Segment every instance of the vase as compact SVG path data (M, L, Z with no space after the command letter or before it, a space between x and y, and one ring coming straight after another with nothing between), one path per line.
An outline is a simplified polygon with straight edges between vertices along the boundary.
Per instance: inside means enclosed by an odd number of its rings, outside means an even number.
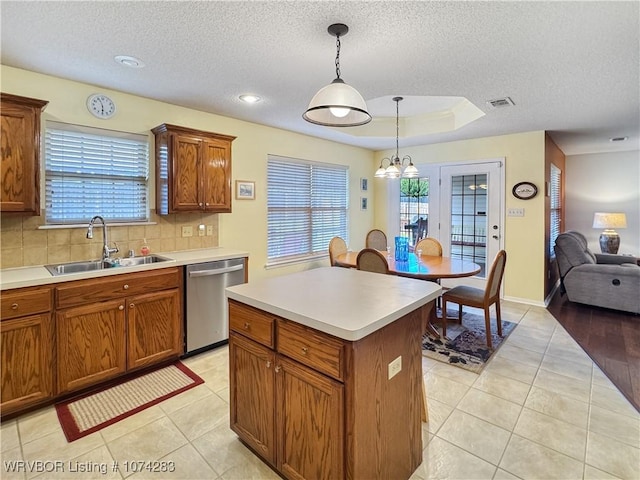
M406 237L398 236L395 239L395 261L402 261L400 262L408 261L409 251L408 244L408 240Z

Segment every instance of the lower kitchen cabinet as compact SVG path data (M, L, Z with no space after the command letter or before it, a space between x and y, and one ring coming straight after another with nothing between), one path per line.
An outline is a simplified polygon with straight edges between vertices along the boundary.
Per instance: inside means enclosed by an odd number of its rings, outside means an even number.
M170 358L179 356L182 352L183 344L181 334L181 311L180 293L178 289L165 291L137 296L127 299L127 339L128 343L127 356L127 369L131 370L147 366Z
M339 479L344 477L344 387L342 383L305 365L305 359L312 365L341 365L340 361L333 358L332 353L340 354L341 343L332 338L313 338L311 342L300 344L302 355L309 355L297 362L265 345L281 345L283 350L298 349L298 345L290 345L291 325L280 325L274 317L255 309L231 301L229 307L231 333L229 344L230 363L231 427L252 449L287 478L296 479ZM324 340L330 346L329 350L315 342ZM340 378L341 366L335 371Z
M65 309L56 313L58 356L58 393L66 393L105 381L124 373L126 369L125 316L125 307L124 298L112 301L104 302Z
M58 353L58 394L66 393L90 386L119 376L127 372L178 357L182 352L183 341L182 334L181 270L176 267L142 273L125 274L103 279L81 280L56 286L56 314Z
M422 461L422 370L420 344L424 322L432 305L419 308L357 341L347 341L231 299L229 309L230 427L253 451L286 479L407 479ZM388 364L401 362L402 368L390 376Z
M229 359L231 375L230 380L230 388L232 397L231 406L231 428L252 448L257 452L269 463L275 466L276 437L275 426L275 352L261 345L231 331L229 345Z
M279 435L277 459L277 467L287 478L306 479L337 479L344 478L343 468L344 464L343 450L344 446L343 394L344 386L330 378L278 354L276 365L276 422Z
M54 394L55 356L54 325L51 312L53 291L50 287L38 287L36 288L24 288L2 292L0 300L1 311L0 328L0 392L1 398L0 409L3 415L12 413L28 407L52 399Z
M332 479L343 478L343 447L344 443L342 410L343 400L343 385L315 371L275 353L264 346L231 332L229 345L231 380L231 427L255 452L289 478Z
M54 330L50 312L3 321L0 324L1 384L1 403L0 408L3 414L8 414L52 398L54 373L53 365L54 357Z
M1 314L0 323L1 397L0 412L2 416L17 414L30 407L50 403L60 397L116 378L132 371L180 358L184 350L183 325L183 269L178 266L146 271L64 282L43 286L4 290L0 299Z

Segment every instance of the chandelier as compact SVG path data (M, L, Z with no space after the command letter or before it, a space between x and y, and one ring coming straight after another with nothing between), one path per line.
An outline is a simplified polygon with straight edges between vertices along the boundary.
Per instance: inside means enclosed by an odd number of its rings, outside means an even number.
M319 90L312 99L303 117L308 122L324 126L345 127L363 125L371 121L371 116L368 112L365 101L358 91L344 82L340 77L340 37L348 33L348 25L340 24L332 24L328 29L329 34L336 37L336 44L337 52L335 61L336 71L336 78L328 85Z
M408 178L417 177L419 173L417 169L414 165L410 156L406 155L400 160L398 151L399 149L399 103L404 97L394 97L393 99L396 103L396 155L390 158L386 157L381 160L380 166L376 172L374 177L383 178L395 178L404 177ZM389 164L385 169L384 165L385 161ZM408 161L408 164L405 168L404 166Z

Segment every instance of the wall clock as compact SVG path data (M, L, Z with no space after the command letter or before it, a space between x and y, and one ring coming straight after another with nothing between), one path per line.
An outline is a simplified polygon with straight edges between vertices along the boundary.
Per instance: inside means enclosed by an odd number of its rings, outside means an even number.
M522 182L515 184L512 190L512 194L519 199L527 200L535 197L538 191L537 187L533 183L527 182Z
M92 94L87 99L87 107L90 113L91 113L98 118L103 119L111 118L116 113L116 107L115 103L111 98L104 94Z

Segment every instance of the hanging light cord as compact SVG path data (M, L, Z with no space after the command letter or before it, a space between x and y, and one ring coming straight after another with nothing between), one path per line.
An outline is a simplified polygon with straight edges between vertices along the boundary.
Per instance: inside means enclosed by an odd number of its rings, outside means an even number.
M399 159L399 103L400 99L397 99L396 102L396 159L400 160Z
M336 44L337 52L335 61L337 78L340 79L340 58L339 60L341 44L340 40L340 36L338 33L336 36Z

